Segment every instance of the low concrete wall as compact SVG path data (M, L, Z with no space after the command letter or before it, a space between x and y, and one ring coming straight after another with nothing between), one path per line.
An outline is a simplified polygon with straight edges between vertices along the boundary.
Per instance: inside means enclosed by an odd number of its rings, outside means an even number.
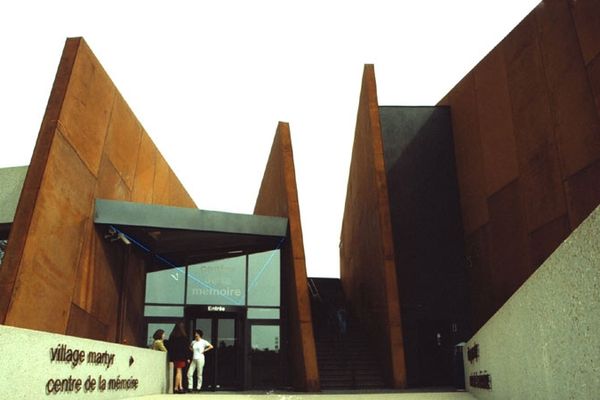
M130 398L136 396L166 393L168 388L166 353L129 346L7 326L0 325L0 351L2 370L0 382L0 398L5 399L75 398L106 399Z
M597 208L521 287L497 313L489 320L465 346L464 357L467 389L479 399L558 399L598 399L600 391L600 208ZM485 384L487 374L491 379L491 389L476 388L470 384L471 378ZM476 344L479 355L473 361L468 361L468 349L474 357Z

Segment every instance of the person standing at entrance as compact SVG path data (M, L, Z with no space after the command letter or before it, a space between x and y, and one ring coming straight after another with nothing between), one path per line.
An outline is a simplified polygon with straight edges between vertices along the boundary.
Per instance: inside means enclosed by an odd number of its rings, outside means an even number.
M190 353L188 346L189 339L185 331L185 325L182 321L175 324L175 325L171 334L167 347L170 360L174 363L175 372L174 393L185 393L183 386L183 374L182 370L186 367L186 363L189 359Z
M189 367L187 376L188 380L188 388L191 392L193 389L193 376L195 371L197 375L197 381L196 390L199 392L202 386L203 374L203 369L205 362L205 358L204 353L214 348L210 343L203 338L203 330L196 330L195 335L190 347L193 353L193 358Z

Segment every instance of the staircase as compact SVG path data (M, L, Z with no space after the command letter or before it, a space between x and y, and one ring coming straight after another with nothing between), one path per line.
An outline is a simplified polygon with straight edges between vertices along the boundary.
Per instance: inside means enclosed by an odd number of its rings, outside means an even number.
M323 390L374 389L386 387L381 371L381 367L371 345L362 330L359 323L354 319L346 306L340 280L327 278L309 278L309 285L312 297L311 302L317 357L321 386ZM339 320L346 321L346 329L345 334L340 328L343 323Z

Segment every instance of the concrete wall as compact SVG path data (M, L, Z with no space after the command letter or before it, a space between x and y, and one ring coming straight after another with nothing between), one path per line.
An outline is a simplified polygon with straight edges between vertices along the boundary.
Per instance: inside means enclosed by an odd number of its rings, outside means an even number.
M0 322L9 325L103 340L145 345L143 315L145 275L144 260L129 248L108 243L103 238L104 233L93 224L94 198L100 198L189 207L196 206L190 198L83 39L67 39L11 229L6 255L0 271Z
M289 350L292 384L297 390L316 391L320 389L308 289L301 223L289 124L279 122L256 202L254 214L287 217L289 222L287 239L282 248L282 274L284 295L283 306L287 312L285 323L290 342L285 346Z
M439 104L451 106L457 168L471 288L474 323L478 328L496 311L600 202L600 2L593 0L545 0L537 7L465 77Z
M168 387L166 353L128 346L85 339L0 325L0 352L5 361L0 382L0 397L4 399L38 399L50 396L57 399L66 398L112 399L127 398L144 395L167 393ZM52 351L61 345L66 345L67 349L84 351L83 363L52 360ZM124 388L110 385L110 379L124 379L128 380L137 379L137 387ZM81 385L78 391L74 385L65 391L54 380L70 379L74 380L81 379ZM100 353L107 352L106 357L98 359L101 363L87 362L91 352ZM85 389L85 383L88 379L97 381L95 387L90 384ZM100 386L100 379L106 380L106 387L103 391Z
M0 240L7 238L10 231L10 226L13 220L27 170L26 166L18 167L4 168L0 169L0 188L3 188L0 192Z
M468 390L479 399L597 399L600 392L600 290L600 208L597 208L520 288L504 305L467 343L468 349L478 344L480 357L472 362L467 361L466 347L464 354ZM468 377L481 371L491 375L492 390L470 387Z
M454 156L450 111L449 107L411 107L384 106L379 107L390 208L401 310L408 385L413 386L428 387L438 385L448 386L453 384L452 363L455 344L466 340L472 333L469 322L468 301L468 289L464 260L464 243Z
M402 327L397 285L395 260L382 140L374 70L373 65L365 65L348 184L341 236L340 251L340 273L345 295L351 308L368 332L370 339L382 362L382 368L387 374L388 385L395 387L406 387L406 375Z

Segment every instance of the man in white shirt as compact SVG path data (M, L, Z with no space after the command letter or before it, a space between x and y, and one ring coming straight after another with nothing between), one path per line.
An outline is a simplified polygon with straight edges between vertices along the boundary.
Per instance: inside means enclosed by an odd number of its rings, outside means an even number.
M203 369L205 362L205 358L204 353L214 348L209 342L203 339L203 330L195 330L194 340L189 347L193 352L193 358L189 367L187 376L188 380L188 390L193 391L193 376L195 371L197 374L197 386L196 390L200 391L202 385L203 375Z

